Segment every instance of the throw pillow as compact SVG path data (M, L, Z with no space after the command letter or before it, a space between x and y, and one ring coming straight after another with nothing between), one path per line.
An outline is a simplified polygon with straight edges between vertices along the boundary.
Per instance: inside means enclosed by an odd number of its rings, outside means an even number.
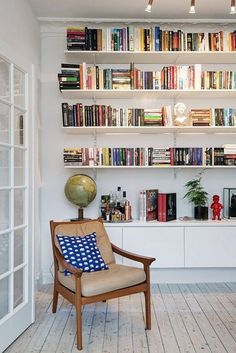
M96 271L105 270L109 268L105 263L96 244L96 232L92 232L94 233L83 236L75 236L57 235L58 241L59 242L64 259L73 266L78 268L85 272L92 272ZM71 274L67 269L64 272L65 275L69 275Z

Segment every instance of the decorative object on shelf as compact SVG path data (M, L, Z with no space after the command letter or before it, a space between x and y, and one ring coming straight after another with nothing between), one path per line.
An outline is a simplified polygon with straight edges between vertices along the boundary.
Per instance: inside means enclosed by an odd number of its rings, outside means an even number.
M236 188L224 188L223 191L223 205L224 203L223 217L229 219L235 219L236 217Z
M107 222L119 223L120 222L129 222L132 220L131 209L130 200L129 202L126 198L126 191L121 192L121 188L119 185L116 192L112 192L111 191L109 195L101 195L101 207L100 205L101 213L101 217Z
M210 207L211 207L213 213L212 220L217 220L215 219L221 220L220 213L224 206L219 202L220 197L218 196L220 195L213 195L213 202Z
M207 204L208 198L207 199L208 194L204 189L201 183L202 176L202 172L197 175L197 177L189 181L185 184L186 189L187 187L187 192L184 196L184 198L186 198L191 202L194 204L194 218L198 220L207 220L208 218L208 208Z
M190 123L190 119L188 115L187 113L186 115L186 106L184 103L178 102L174 107L174 125L177 126L187 126L191 125Z
M97 187L95 182L90 176L82 174L77 174L72 176L67 180L67 181L65 185L65 194L68 200L79 207L78 212L78 218L76 219L71 219L74 220L80 220L84 219L83 214L83 208L88 206L88 204L92 202L96 196L97 191Z

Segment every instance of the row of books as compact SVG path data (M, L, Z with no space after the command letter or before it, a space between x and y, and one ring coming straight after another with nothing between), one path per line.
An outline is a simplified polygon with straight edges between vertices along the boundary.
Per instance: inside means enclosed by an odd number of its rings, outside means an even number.
M179 29L174 31L160 28L160 26L147 26L146 28L130 25L130 26L119 28L115 27L107 28L70 27L67 28L67 49L79 51L85 50L98 51L232 51L236 50L236 31L230 32L226 31L212 32L184 32Z
M70 105L66 102L62 104L62 118L63 126L76 126L81 127L100 126L160 126L169 125L172 118L171 113L171 107L167 106L163 107L150 109L132 108L116 108L109 105L84 105L81 103Z
M151 189L147 190L141 190L139 194L139 221L152 221L157 220L163 222L171 221L176 219L176 193L160 193L158 189Z
M84 147L82 148L64 148L64 162L65 166L147 166L201 166L236 165L236 154L223 149L225 147L171 147L167 148L145 147L138 147L134 148L124 147L117 147L112 148L108 147Z
M170 106L166 106L154 108L123 108L113 107L110 105L101 105L97 104L89 105L85 105L82 103L78 103L71 105L66 102L62 102L62 122L64 127L97 127L116 126L118 127L123 126L127 127L138 126L173 126L172 110ZM191 109L189 113L191 126L236 126L236 108L199 108L197 109Z
M208 108L204 109L191 109L190 111L190 115L192 126L236 126L236 109L234 108Z
M102 68L98 66L89 66L85 63L80 64L61 64L61 73L58 74L59 86L60 90L72 89L77 90L95 90L100 89L105 90L109 89L118 90L143 89L158 90L162 89L182 90L194 89L198 90L203 89L236 89L236 72L230 71L201 71L201 64L187 65L164 66L161 71L143 71L136 68L132 62L129 69L122 69Z

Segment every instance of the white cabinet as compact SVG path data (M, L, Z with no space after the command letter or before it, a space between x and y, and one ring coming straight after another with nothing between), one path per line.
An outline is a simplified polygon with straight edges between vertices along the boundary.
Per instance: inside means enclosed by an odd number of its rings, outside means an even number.
M184 267L184 227L160 227L162 226L154 227L146 226L141 227L137 227L123 227L123 248L128 251L146 256L155 257L156 261L152 265L153 268L177 268ZM124 263L131 264L131 261L124 259Z
M121 248L123 247L122 240L122 227L113 227L109 225L105 225L106 229L107 232L110 240L114 245L116 245ZM119 255L115 255L117 264L118 263L122 263L122 257Z
M176 221L163 224L157 222L152 224L146 223L133 222L129 224L124 224L106 225L106 229L110 238L111 242L127 251L146 256L155 257L156 261L152 264L152 268L223 268L236 267L236 222L232 221L226 221L214 222L209 220L205 222L193 222L189 223ZM123 258L123 264L138 266L140 265L136 262ZM122 263L122 257L117 257L118 263Z
M197 227L185 227L185 267L236 267L236 226L230 226L226 227L222 226L216 226L208 227L201 226Z

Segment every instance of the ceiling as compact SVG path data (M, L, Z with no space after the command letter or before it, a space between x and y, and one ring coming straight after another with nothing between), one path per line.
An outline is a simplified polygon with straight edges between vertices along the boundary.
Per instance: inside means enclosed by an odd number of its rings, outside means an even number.
M192 15L188 13L190 5L190 0L153 0L152 12L148 13L144 11L147 4L148 0L63 0L28 0L31 4L36 17L53 18L59 18L63 19L68 18L91 18L144 19L212 19L232 20L236 22L236 15L230 15L230 0L196 0L196 14Z

